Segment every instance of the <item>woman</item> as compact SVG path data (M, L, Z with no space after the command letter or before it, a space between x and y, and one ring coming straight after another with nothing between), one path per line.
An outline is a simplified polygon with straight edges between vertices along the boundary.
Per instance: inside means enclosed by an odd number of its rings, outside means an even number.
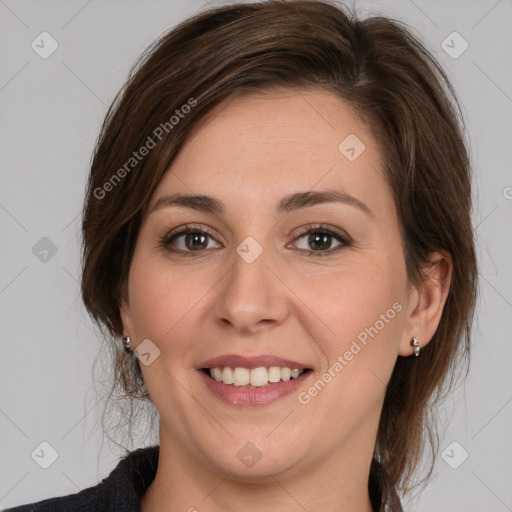
M332 2L300 0L235 4L205 11L168 32L145 54L107 114L94 155L84 209L82 297L89 312L115 342L115 380L133 400L150 400L159 415L159 445L129 453L103 482L79 493L11 510L133 510L152 511L290 510L401 511L400 497L418 483L413 475L433 425L429 412L461 358L468 354L477 276L471 219L470 166L451 85L433 58L402 24L379 16L362 20Z

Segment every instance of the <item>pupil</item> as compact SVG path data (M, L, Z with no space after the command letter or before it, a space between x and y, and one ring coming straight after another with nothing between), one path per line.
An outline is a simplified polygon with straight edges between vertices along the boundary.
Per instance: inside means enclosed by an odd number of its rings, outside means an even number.
M208 244L204 241L206 241L206 237L204 234L196 233L190 233L192 234L187 234L186 239L186 245L188 249L196 250L199 248L204 248L201 246L205 246Z
M329 234L321 233L312 233L309 238L309 242L312 247L313 247L317 244L323 246L321 247L317 247L320 251L329 249L330 244L329 242L330 236Z

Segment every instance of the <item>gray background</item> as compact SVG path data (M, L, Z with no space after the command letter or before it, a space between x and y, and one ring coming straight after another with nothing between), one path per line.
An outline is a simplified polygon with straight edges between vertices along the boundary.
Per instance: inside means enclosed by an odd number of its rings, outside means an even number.
M102 1L98 0L48 1L0 0L0 110L1 177L0 216L2 247L0 254L0 307L2 326L0 428L0 508L78 491L95 483L111 471L122 451L107 443L102 446L97 414L102 410L91 380L91 367L101 344L79 298L79 242L80 212L91 151L106 109L121 86L133 61L151 41L182 19L206 6L202 0ZM481 269L480 293L470 376L443 407L442 453L437 458L433 480L421 496L405 504L408 511L431 511L498 512L512 510L512 381L511 377L512 275L510 266L512 198L512 29L512 0L452 1L389 1L383 2L356 2L362 12L380 12L405 21L421 36L448 73L459 95L471 140L476 189L474 218ZM43 30L49 32L60 46L48 59L42 59L30 46ZM470 46L456 59L446 53L440 44L455 30ZM30 455L46 440L59 455L48 469L41 468ZM42 253L49 241L39 242L44 236L51 240L58 252ZM460 50L462 41L456 38L450 45ZM465 451L470 455L461 465ZM139 446L149 441L138 439Z

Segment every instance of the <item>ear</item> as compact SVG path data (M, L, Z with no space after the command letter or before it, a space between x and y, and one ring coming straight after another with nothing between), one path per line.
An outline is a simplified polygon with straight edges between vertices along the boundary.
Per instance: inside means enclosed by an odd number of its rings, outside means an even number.
M429 264L422 269L422 280L418 285L411 288L403 333L399 349L399 356L411 356L414 350L411 344L411 340L414 336L419 340L420 347L424 348L431 340L438 328L449 291L453 266L451 256L442 252L431 253Z

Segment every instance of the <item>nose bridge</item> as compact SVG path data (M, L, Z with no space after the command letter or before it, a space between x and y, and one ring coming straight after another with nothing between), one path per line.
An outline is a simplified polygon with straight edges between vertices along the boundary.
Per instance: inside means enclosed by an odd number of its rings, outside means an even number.
M270 247L264 247L252 237L247 237L236 247L231 264L231 270L226 278L225 285L217 300L216 314L219 320L227 322L240 331L250 331L257 329L259 325L271 323L278 323L282 321L286 313L286 304L282 294L282 286L269 268L273 260Z

